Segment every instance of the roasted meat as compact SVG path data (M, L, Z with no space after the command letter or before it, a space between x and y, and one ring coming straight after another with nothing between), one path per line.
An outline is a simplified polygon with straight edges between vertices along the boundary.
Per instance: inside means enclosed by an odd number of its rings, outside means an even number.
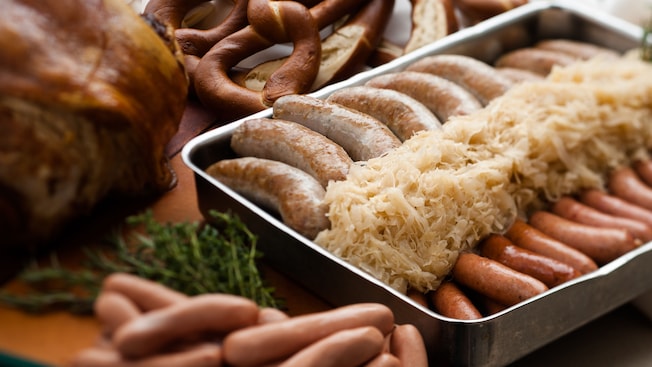
M33 246L48 241L72 220L90 211L108 194L141 195L164 192L174 184L174 174L168 166L165 146L178 130L187 97L188 83L180 52L169 27L137 13L122 0L5 0L0 11L0 161L0 247Z

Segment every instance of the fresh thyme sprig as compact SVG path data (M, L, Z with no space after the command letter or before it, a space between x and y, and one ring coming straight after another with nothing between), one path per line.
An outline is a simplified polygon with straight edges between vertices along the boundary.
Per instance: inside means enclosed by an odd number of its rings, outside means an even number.
M266 285L258 268L258 262L263 254L256 248L257 238L235 215L211 211L211 224L189 223L173 223L163 224L156 221L149 211L139 215L128 217L125 222L133 228L142 225L143 231L131 230L129 238L116 233L109 242L115 247L109 253L96 249L85 253L87 260L83 270L73 271L62 267L53 255L48 267L34 265L25 270L18 278L33 290L26 294L16 294L0 291L0 303L34 312L63 308L76 313L92 313L92 305L100 290L102 279L113 272L127 272L152 280L191 296L206 293L224 293L240 295L249 298L264 307L281 307L282 301L274 296L274 289Z

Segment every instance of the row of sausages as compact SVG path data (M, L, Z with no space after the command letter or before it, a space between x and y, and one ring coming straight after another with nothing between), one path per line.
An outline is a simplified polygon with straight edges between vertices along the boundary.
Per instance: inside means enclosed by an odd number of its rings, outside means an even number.
M437 290L428 294L410 293L413 299L445 316L458 319L475 319L495 313L597 269L601 266L652 240L652 160L638 160L630 167L622 167L613 171L608 182L608 190L588 189L574 195L565 196L551 204L548 209L533 212L526 221L518 220L503 234L492 234L481 242L474 252L461 253L450 277Z
M407 66L404 70L373 77L363 85L344 88L333 93L325 99L296 94L281 97L274 102L272 118L247 119L236 127L231 138L231 148L239 158L220 160L207 168L206 172L241 194L272 212L279 213L284 223L301 234L311 239L331 225L325 215L328 209L322 201L328 182L343 180L352 164L380 156L394 149L419 131L437 129L452 116L469 114L482 108L495 98L501 96L513 85L527 79L541 79L556 65L564 65L570 62L597 56L618 57L613 51L584 42L555 39L542 41L531 47L514 50L502 55L493 66L468 56L447 54L427 56Z
M207 294L190 297L165 287L158 283L125 273L115 273L106 278L95 304L95 312L103 327L103 334L95 345L80 352L73 360L71 366L98 367L156 367L160 366L209 367L230 366L329 367L363 366L370 367L426 367L428 363L426 348L418 330L411 324L396 325L391 309L376 303L363 303L339 307L331 310L291 317L279 309L258 307L254 302L243 297L225 294Z

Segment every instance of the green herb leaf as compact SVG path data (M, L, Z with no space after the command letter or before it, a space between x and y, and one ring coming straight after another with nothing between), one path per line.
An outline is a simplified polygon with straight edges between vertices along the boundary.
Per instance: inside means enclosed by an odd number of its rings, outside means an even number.
M258 262L263 256L257 248L257 237L234 215L214 211L210 212L210 224L190 223L159 223L153 217L151 211L139 215L128 217L125 222L132 228L127 237L117 234L109 240L113 247L110 253L100 250L86 251L87 262L81 272L61 268L55 254L51 259L49 267L42 268L35 265L28 268L18 277L32 288L32 293L20 295L0 291L0 303L34 312L41 312L53 309L64 309L79 313L90 313L95 299L99 292L103 278L114 272L127 272L152 280L191 296L208 293L225 293L239 295L251 299L263 307L282 307L282 301L274 296L274 289L266 285L258 268ZM142 233L135 230L138 225L144 228Z

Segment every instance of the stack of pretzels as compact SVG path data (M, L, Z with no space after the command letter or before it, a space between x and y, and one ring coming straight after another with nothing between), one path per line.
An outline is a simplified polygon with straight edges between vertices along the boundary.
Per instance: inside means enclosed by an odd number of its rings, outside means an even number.
M150 0L143 11L154 15L174 28L176 37L184 53L186 65L191 81L191 90L205 108L215 113L220 121L226 122L269 108L278 97L290 94L302 94L314 91L330 83L342 80L362 70L369 65L377 65L456 31L458 27L455 10L463 8L457 2L466 3L470 1L434 0L411 0L412 12L412 28L409 43L394 48L390 51L382 47L384 32L394 10L395 0L310 0L288 1L264 0L234 0L229 13L214 26L201 29L188 26L184 20L191 11L211 1L205 0ZM242 61L273 46L292 44L290 56L267 61L245 70L240 67ZM511 7L520 5L523 0L510 2Z

